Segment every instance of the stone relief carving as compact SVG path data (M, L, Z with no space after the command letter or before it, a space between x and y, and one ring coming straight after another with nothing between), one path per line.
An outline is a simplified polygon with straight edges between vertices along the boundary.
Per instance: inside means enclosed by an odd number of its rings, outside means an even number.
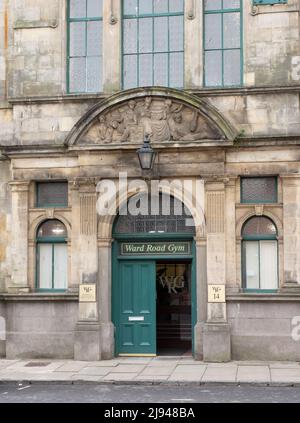
M152 97L146 97L142 99L131 100L99 116L96 123L92 126L82 138L82 142L86 142L97 144L134 143L140 144L145 135L150 135L151 142L190 141L194 141L206 139L222 139L223 137L218 129L214 126L196 110L178 102L170 99L164 99Z

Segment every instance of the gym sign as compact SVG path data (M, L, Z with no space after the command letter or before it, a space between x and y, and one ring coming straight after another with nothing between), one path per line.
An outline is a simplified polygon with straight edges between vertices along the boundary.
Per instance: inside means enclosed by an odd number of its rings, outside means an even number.
M134 243L129 243L125 242L120 244L120 254L123 256L146 255L191 255L191 242L170 242Z

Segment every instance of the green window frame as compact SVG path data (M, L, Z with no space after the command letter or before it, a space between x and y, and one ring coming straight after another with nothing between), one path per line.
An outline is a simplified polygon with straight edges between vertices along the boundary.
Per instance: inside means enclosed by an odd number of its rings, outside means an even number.
M164 0L159 2L152 0L122 0L122 85L123 89L133 88L143 86L151 86L158 85L182 89L184 85L184 0ZM162 29L166 29L162 34ZM149 37L147 31L150 33Z
M243 0L204 0L203 26L204 30L203 42L204 58L204 79L203 83L205 87L214 88L239 87L243 85ZM239 15L238 23L235 28L234 23Z
M67 253L67 231L64 224L56 219L52 219L44 221L40 224L37 231L36 244L36 287L37 291L46 292L65 292L67 289L67 273L66 274L65 288L57 288L57 281L55 277L56 273L55 269L56 269L57 260L55 259L57 247L64 245ZM46 269L51 271L51 287L45 288L41 287L40 279L40 275L43 269L41 269L42 264L41 261L41 251L42 247L49 247L51 251L51 261L50 265L51 269ZM39 231L45 223L49 222L59 222L65 229L65 236L39 236ZM66 262L65 263L67 272L67 255L66 253Z
M103 91L103 0L67 0L67 76L66 80L68 93L95 93ZM99 10L98 15L95 10Z
M270 204L278 202L278 176L251 176L249 177L240 177L240 202L244 204ZM253 198L249 198L245 192L246 191L245 184L247 182L253 182L253 192L258 186L261 191L261 195L259 192L256 195L254 192ZM267 193L268 189L268 185L274 190L269 194ZM263 193L264 189L267 192ZM255 199L255 195L257 196Z
M253 0L253 4L256 5L268 5L281 4L285 4L289 1L287 0Z
M269 217L265 216L253 216L246 221L243 226L242 233L242 288L244 292L248 292L271 293L277 292L279 285L279 265L278 242L277 238L278 234L277 229L275 224ZM276 265L275 269L276 273L276 288L262 288L262 245L265 245L269 243L276 243ZM248 272L247 253L247 249L250 244L253 246L257 246L258 260L258 270L257 274L259 282L258 287L254 288L249 288L247 283L248 281ZM262 233L244 234L244 229L248 223L255 219L257 220L266 219L273 228L273 234L271 230L269 233ZM270 265L273 263L268 262L268 267L270 270Z
M42 181L44 182L36 182L36 207L41 208L61 208L68 207L68 181L54 181L48 182ZM51 197L51 190L53 190L53 196L55 196L55 201L49 200L45 200L42 190L49 187L49 193ZM54 194L54 191L61 187L61 195ZM59 196L62 199L59 202Z

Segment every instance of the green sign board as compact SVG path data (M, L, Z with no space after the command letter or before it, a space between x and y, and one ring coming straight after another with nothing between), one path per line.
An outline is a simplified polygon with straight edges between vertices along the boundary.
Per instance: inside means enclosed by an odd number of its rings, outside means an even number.
M149 255L191 255L191 242L154 242L136 243L124 242L120 244L120 254L123 256Z

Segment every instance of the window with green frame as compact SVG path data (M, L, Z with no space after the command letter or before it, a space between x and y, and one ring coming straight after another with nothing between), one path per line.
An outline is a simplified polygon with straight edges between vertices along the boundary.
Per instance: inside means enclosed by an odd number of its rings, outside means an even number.
M253 4L256 5L267 5L282 4L287 3L288 0L253 0Z
M242 0L204 0L204 85L208 87L229 87L242 85L243 81L242 31Z
M241 177L241 203L261 204L262 203L277 203L278 199L278 190L277 177L269 176L265 177Z
M36 206L41 208L54 207L68 207L68 183L63 181L64 182L36 182Z
M123 27L122 31L123 35L123 58L122 62L123 70L123 88L127 89L142 86L167 86L175 88L183 88L184 84L184 0L123 0L122 4L123 8Z
M242 230L242 261L243 289L252 291L263 290L278 290L278 252L277 229L272 220L265 216L255 216L246 221Z
M67 289L67 259L68 255L67 250L67 231L65 226L60 220L54 219L45 221L38 227L36 242L36 264L37 262L36 274L37 290L52 290L63 291Z
M68 10L67 14L68 22L68 50L67 59L68 63L67 80L67 86L68 92L74 93L95 92L102 92L102 39L103 27L102 23L103 11L103 0L68 0Z

